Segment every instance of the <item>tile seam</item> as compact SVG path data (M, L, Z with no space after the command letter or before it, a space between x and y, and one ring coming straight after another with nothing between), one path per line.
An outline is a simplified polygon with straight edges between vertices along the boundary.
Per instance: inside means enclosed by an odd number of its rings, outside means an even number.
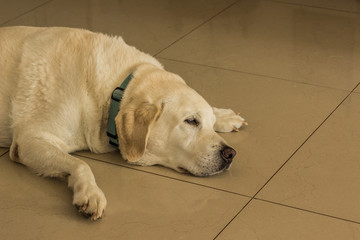
M110 162L109 162L91 157L81 155L74 153L72 155L79 157L85 158L91 160L107 164L113 165L140 172L169 179L198 186L226 193L230 194L247 198L252 198L252 197L245 194L243 194L219 188L213 187L206 185L193 182L176 178L177 177L172 177L144 170L130 167L131 166L127 166Z
M223 233L223 232L238 216L253 200L255 198L253 197L240 209L228 223L223 227L221 231L219 231L217 235L212 239L215 240Z
M256 198L256 197L277 174L281 171L284 167L308 141L327 121L338 109L352 94L355 90L360 84L360 81L352 90L352 91L347 94L344 99L340 101L340 102L330 113L314 130L300 145L290 156L280 167L268 180L258 191L253 197Z
M215 18L220 15L227 10L239 2L241 0L237 0L233 2L232 3L225 7L221 10L198 25L193 28L189 31L174 41L167 46L156 53L152 56L156 57L161 53L175 44L189 35L193 32L209 22Z
M0 158L7 154L9 151L10 150L6 150L3 154L0 154Z
M55 0L49 0L45 2L28 10L27 10L22 13L18 14L18 15L7 20L1 23L0 22L0 26L2 26L23 16L39 8L44 6L53 1Z
M265 186L276 176L278 172L280 172L283 168L292 158L302 147L317 131L330 117L348 98L359 85L360 81L347 96L338 104L335 108L319 125L305 140L290 156L280 167L265 183L255 194L248 202L247 204L243 206L240 210L225 226L215 237L214 240L218 238L221 234L237 217L254 199L257 200L256 196L260 193ZM341 219L351 222L358 223L356 222L351 220ZM311 209L306 211L311 212ZM327 216L324 213L323 216ZM328 217L332 217L329 214ZM315 213L317 212L312 212ZM333 217L336 218L338 217ZM340 219L342 218L337 218Z
M310 133L310 134L300 145L290 156L278 169L258 191L254 196L255 197L262 191L271 180L275 177L296 154L308 141L327 121L333 114L349 97L352 93L353 92L351 92L346 95L346 96L334 109L315 129L315 130Z
M209 65L180 60L172 59L164 57L158 57L156 58L161 59L175 62L187 64L197 66L205 67L226 71L240 73L253 76L259 77L270 78L276 80L283 81L291 83L295 83L310 86L319 87L332 90L341 91L349 93L352 91L350 90L332 87L327 86L318 84L313 84L305 82L297 81L289 79L272 76L268 75L253 73L234 69L228 68L220 67Z
M318 215L335 219L344 221L349 222L360 225L360 222L353 220L336 216L324 213L317 211L307 209L298 207L285 204L273 201L260 198L253 198L256 200L269 203L271 204L278 205L284 207L293 209L310 213Z
M360 222L348 219L330 215L306 209L296 207L279 203L263 199L253 197L247 202L225 226L213 239L214 240L218 238L222 233L238 216L253 200L256 200L269 203L269 204L278 205L282 207L289 208L299 211L305 212L330 218L343 221L352 223L360 225Z
M359 15L360 13L360 12L356 11L343 10L329 7L324 7L309 5L308 4L294 3L278 0L266 0L264 1L270 2L287 5L291 5L301 7L305 7L319 9L323 10L339 12L344 13L354 14Z

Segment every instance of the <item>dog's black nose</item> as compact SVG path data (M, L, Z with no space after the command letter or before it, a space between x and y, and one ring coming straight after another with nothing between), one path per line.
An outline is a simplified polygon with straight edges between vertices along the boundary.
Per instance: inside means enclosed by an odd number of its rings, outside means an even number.
M233 161L232 160L236 154L236 151L232 148L228 146L225 146L221 151L221 156L223 160L225 160L226 163L229 164Z

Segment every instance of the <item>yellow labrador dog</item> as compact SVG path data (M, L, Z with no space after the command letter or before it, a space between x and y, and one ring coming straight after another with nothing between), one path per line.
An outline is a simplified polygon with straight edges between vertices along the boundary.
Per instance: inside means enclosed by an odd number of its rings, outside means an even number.
M6 27L0 29L0 147L10 147L10 158L31 168L41 175L53 177L67 177L69 186L74 191L73 202L83 214L94 220L101 218L107 203L105 196L96 183L92 171L85 162L68 154L75 151L88 149L95 153L105 153L117 149L112 145L118 145L123 158L132 163L144 166L157 164L197 176L209 176L228 169L236 153L216 132L228 132L239 129L246 121L231 110L213 108L197 93L187 85L182 78L175 74L165 71L163 67L156 59L128 45L119 37L112 37L79 29L57 28Z

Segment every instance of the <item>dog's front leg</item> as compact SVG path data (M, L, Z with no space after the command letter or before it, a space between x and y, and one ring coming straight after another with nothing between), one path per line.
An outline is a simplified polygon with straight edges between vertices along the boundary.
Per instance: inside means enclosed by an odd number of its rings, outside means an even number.
M107 202L103 193L97 185L93 174L90 168L85 162L70 155L65 151L66 145L56 137L49 134L41 134L41 136L33 136L25 134L21 134L21 138L14 140L11 146L10 152L10 156L12 160L19 162L27 166L43 176L53 177L68 176L68 186L74 190L73 203L84 216L89 217L93 220L96 220L101 218L105 209Z
M217 132L225 132L238 131L243 125L247 125L247 123L244 118L241 117L232 110L230 109L221 109L213 107L213 111L216 117L216 121L214 126L214 130Z

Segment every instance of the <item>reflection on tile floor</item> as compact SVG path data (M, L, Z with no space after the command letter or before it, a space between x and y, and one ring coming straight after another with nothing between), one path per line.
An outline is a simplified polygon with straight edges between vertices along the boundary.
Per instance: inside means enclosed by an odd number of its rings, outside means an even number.
M359 131L360 109L360 18L358 1L324 0L237 1L233 0L188 1L155 0L118 1L82 0L76 1L4 0L0 2L0 24L8 26L17 25L79 27L105 33L122 35L127 42L146 52L157 56L167 69L179 74L212 105L232 108L239 112L248 120L249 126L237 133L221 134L239 152L231 169L217 177L199 178L180 174L161 167L134 167L124 162L118 152L98 155L86 151L74 154L89 163L108 200L106 215L101 221L93 223L77 215L71 203L71 191L61 181L40 178L24 167L9 160L7 148L0 148L0 238L13 239L190 239L360 239L360 210L357 205L360 199Z
M307 7L304 7L265 1L257 1L247 0L240 2L169 48L159 55L162 57L246 72L262 75L348 90L352 90L358 82L360 59L360 15Z
M123 36L127 43L137 46L147 53L154 54L178 39L194 28L213 16L233 2L232 0L209 0L205 5L203 1L194 1L190 0L182 1L170 1L166 0L146 1L139 1L127 0L123 1L113 0L107 0L105 5L103 0L79 0L75 1L69 0L55 0L5 25L55 26L62 26L84 28L99 32Z

